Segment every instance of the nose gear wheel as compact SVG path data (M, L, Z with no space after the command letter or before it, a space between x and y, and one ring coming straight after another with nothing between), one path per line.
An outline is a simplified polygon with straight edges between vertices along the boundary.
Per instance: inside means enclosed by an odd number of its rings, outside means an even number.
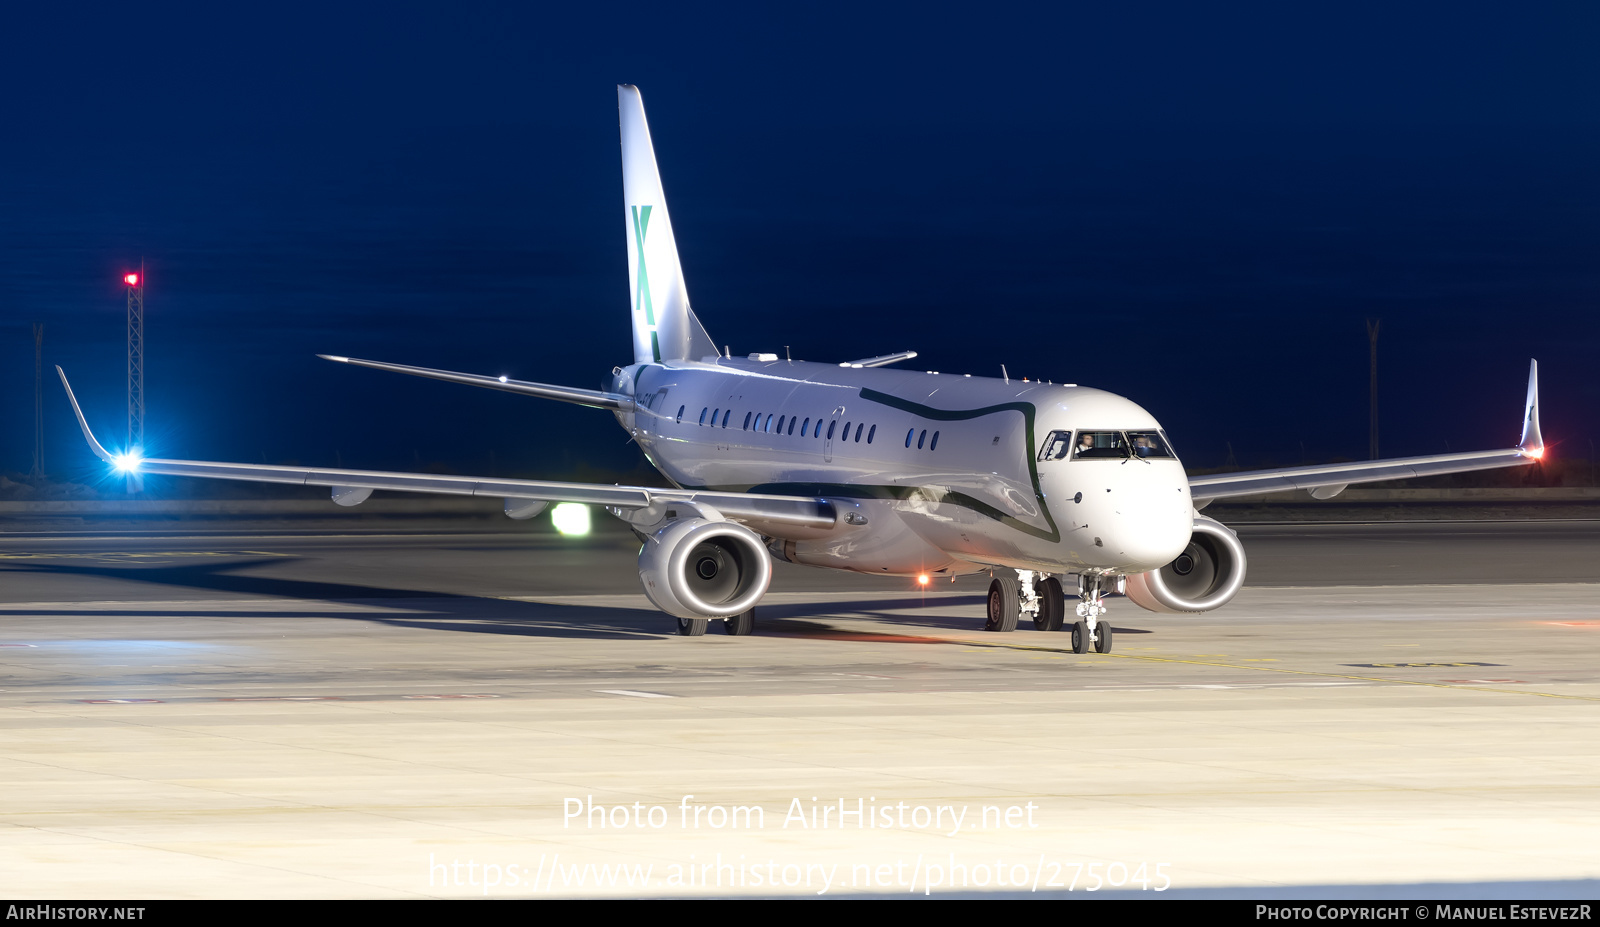
M1090 634L1085 621L1079 620L1072 624L1071 633L1072 649L1075 654L1083 654L1088 652L1090 643Z

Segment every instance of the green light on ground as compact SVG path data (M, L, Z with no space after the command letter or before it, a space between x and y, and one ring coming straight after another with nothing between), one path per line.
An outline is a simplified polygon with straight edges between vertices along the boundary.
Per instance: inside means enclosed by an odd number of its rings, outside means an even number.
M587 505L576 503L560 503L553 508L551 518L554 526L561 535L579 537L589 535L591 528L590 513Z

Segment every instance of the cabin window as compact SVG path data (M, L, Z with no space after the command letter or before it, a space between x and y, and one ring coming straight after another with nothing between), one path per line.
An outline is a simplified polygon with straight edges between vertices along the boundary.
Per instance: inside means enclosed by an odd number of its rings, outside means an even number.
M808 435L810 423L808 416L804 421L801 428L801 436L804 437Z
M915 428L908 430L908 432L905 441L905 447L910 448L913 437L915 433Z
M703 408L699 420L699 425L704 426L706 423L708 408ZM714 422L714 415L713 420Z
M861 441L865 424L858 424L856 430L854 440L857 444Z
M675 423L681 424L684 414L686 406L680 406L680 407L676 415Z
M849 441L850 437L851 423L847 421L844 426L840 441Z
M923 430L920 434L917 441L917 449L923 449L927 435L927 431Z
M838 422L835 420L830 422L827 431L827 438L831 440L833 437Z
M939 438L939 432L935 430L930 443L929 451L936 450Z
M781 415L778 417L777 433L782 434L784 425L786 417Z
M726 428L729 426L729 422L731 415L731 410L728 410L723 413L721 427Z
M772 429L773 417L773 414L766 414L765 424L763 431L770 433Z
M795 430L796 423L792 417L789 420L788 430L787 434L792 436ZM802 436L804 435L804 431L802 429Z
M742 426L743 430L749 430L753 413L747 412Z
M867 443L871 444L875 435L876 425L874 424L869 430L867 436Z

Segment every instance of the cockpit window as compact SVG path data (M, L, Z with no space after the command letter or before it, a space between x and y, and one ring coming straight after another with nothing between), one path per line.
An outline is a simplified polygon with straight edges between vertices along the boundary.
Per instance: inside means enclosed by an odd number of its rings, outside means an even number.
M1051 431L1045 440L1038 455L1038 460L1043 461L1064 459L1071 450L1071 431Z
M1142 459L1163 458L1170 459L1175 457L1160 431L1121 432L1117 431L1080 431L1072 441L1068 432L1053 432L1048 436L1040 454L1040 460L1056 460L1066 456L1069 447L1073 459Z
M1156 431L1126 432L1133 455L1142 458L1171 458L1175 457L1161 433Z
M1080 431L1074 446L1073 459L1123 459L1130 456L1127 451L1127 442L1122 433L1118 431Z

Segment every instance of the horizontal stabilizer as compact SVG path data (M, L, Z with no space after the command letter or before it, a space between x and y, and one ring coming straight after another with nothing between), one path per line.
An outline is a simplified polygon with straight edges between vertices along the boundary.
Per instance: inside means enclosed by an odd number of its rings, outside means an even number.
M598 408L615 410L624 408L631 403L631 397L600 391L515 380L502 376L498 377L464 373L337 356L318 354L319 358L346 364L534 396Z
M905 351L892 354L883 355L852 361L843 362L838 366L857 369L883 366L916 358L919 354L914 351Z

